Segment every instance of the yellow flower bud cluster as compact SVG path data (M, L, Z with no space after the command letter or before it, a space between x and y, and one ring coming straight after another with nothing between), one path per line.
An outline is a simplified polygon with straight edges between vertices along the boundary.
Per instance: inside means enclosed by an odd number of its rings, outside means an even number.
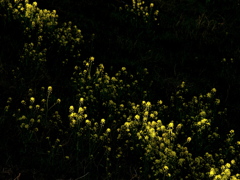
M86 109L85 105L84 107L82 107L80 106L77 113L75 112L74 111L74 106L70 106L69 109L69 113L70 127L72 127L72 128L76 126L79 127L81 122L85 119L86 119L87 118L87 114L84 114L84 113ZM91 121L87 119L88 120L85 120L85 124L89 126L91 126ZM81 98L80 97L80 102L84 103L83 102L83 100L85 99Z
M155 21L157 21L158 20L159 10L154 10L154 3L150 3L149 5L144 5L146 4L145 1L139 0L134 0L132 1L132 5L131 9L128 5L125 5L125 10L128 10L126 11L131 12L138 16L142 17L143 18L143 22L148 23L151 19L149 18L151 18ZM118 9L121 11L124 9L121 7ZM138 19L134 17L133 17L133 19Z

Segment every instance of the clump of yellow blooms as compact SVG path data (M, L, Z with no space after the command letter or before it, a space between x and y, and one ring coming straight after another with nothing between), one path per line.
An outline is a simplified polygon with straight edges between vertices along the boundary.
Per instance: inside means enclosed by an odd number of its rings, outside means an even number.
M59 71L65 71L62 67L66 67L66 65L77 59L81 56L80 50L83 43L84 42L81 30L75 25L73 25L71 21L59 24L58 21L58 16L56 10L51 11L46 9L42 9L38 8L36 1L30 4L28 0L17 0L13 1L4 1L0 3L6 6L6 12L2 16L5 23L12 23L12 21L17 22L20 24L18 28L19 31L23 31L21 35L24 41L21 48L20 46L19 48L21 52L19 56L18 63L15 63L16 68L12 70L16 82L20 80L25 83L35 78L39 81L43 78L43 74L47 75L56 71L55 67L58 66L58 72L55 72L55 76L60 76ZM60 55L56 58L56 54ZM40 72L47 72L41 74Z
M159 17L159 10L154 10L154 6L155 6L153 2L149 3L151 4L146 4L146 2L142 0L132 0L132 4L130 7L127 3L124 8L128 11L134 14L136 14L137 17L134 17L133 15L133 19L137 19L135 18L139 17L143 18L143 22L148 23L153 20L156 21L158 21ZM121 11L124 9L121 7L118 9ZM156 24L159 25L159 24L160 23Z

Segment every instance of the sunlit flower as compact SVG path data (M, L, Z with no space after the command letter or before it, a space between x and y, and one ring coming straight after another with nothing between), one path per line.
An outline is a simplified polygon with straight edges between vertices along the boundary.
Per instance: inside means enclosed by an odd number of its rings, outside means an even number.
M86 120L85 123L90 126L91 125L91 121L90 120Z
M69 157L70 156L65 156L65 160L66 158L68 161Z
M213 177L216 173L214 168L211 168L209 175L209 177Z
M69 112L73 112L74 110L74 106L70 106L69 111Z
M89 59L92 63L93 62L95 58L94 57L90 57Z
M29 125L27 124L26 123L24 127L27 129L29 128Z
M138 120L140 119L140 116L139 115L135 115L135 119Z
M169 169L168 166L164 166L163 170L166 171L170 170Z
M210 98L212 97L212 94L211 93L207 93L207 97Z
M216 88L213 88L211 91L211 92L216 93Z
M187 139L187 143L189 143L191 141L191 137L188 137Z
M21 102L21 104L26 105L26 103L23 99Z
M52 86L49 86L48 89L48 93L49 95L52 91Z

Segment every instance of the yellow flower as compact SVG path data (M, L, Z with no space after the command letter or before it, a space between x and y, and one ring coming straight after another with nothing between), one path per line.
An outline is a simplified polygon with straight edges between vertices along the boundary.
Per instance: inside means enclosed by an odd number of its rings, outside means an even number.
M37 110L40 109L40 105L36 105L36 108Z
M131 123L130 122L126 122L124 123L125 127L129 128L129 127Z
M183 81L180 86L182 88L186 87L185 86L185 82Z
M71 107L70 105L69 112L73 112L74 111L74 107L72 105Z
M122 67L121 71L122 69L122 71L126 71L126 67Z
M101 123L100 121L101 125L103 125L105 124L105 119L101 119Z
M211 93L207 93L207 97L210 98L212 97L212 94Z
M206 115L206 113L203 109L199 114L200 116L205 117Z
M27 124L25 124L25 128L28 129L29 127L29 125Z
M168 128L171 129L169 128L173 129L174 125L175 124L171 122L170 124L169 122Z
M234 165L236 164L235 160L231 160L231 164Z
M94 61L94 57L90 57L89 59L92 63Z
M31 123L34 123L35 120L32 118L30 120Z
M49 86L48 89L48 90L49 95L52 91L52 86Z
M148 116L149 112L147 111L145 111L144 114L145 117Z
M168 166L164 166L163 170L166 171L170 170L169 169Z
M154 118L155 116L152 112L150 115L151 118Z
M216 88L214 88L210 91L214 93L216 92Z
M83 114L84 110L81 106L78 110L79 115L80 114Z
M231 166L230 162L229 164L228 162L225 166L227 167L225 168L230 168Z
M177 132L178 131L182 128L182 124L178 124L176 128Z
M230 169L226 168L228 169L225 169L224 174L228 176L229 178L231 174L231 173Z
M90 126L91 125L91 121L87 120L86 119L85 123Z
M154 7L154 3L150 3L150 8L153 8Z
M79 101L81 105L84 101L84 98L80 98Z
M147 102L146 105L147 109L148 108L151 106L151 102Z
M189 143L191 141L191 137L188 137L187 139L187 143Z
M107 128L106 132L109 133L111 132L111 129L109 128Z
M165 130L165 126L163 125L160 127L161 131L164 131Z
M211 168L209 175L209 177L213 177L216 173L214 168Z
M26 103L23 99L21 102L21 104L26 105Z
M216 99L215 102L218 106L220 103L220 99Z
M65 160L66 158L68 161L69 157L70 156L65 156Z
M162 104L162 100L158 100L160 101L156 102L160 105Z

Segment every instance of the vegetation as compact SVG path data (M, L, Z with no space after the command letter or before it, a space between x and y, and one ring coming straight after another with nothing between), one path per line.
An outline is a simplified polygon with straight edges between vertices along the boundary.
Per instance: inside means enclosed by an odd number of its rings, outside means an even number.
M208 1L204 2L198 1L134 1L130 2L118 1L80 1L66 0L55 4L54 0L33 2L18 0L0 0L1 45L0 52L0 130L1 134L0 159L0 179L144 179L240 179L239 153L240 149L238 115L239 101L239 49L237 44L239 37L237 2L233 1L222 2Z

